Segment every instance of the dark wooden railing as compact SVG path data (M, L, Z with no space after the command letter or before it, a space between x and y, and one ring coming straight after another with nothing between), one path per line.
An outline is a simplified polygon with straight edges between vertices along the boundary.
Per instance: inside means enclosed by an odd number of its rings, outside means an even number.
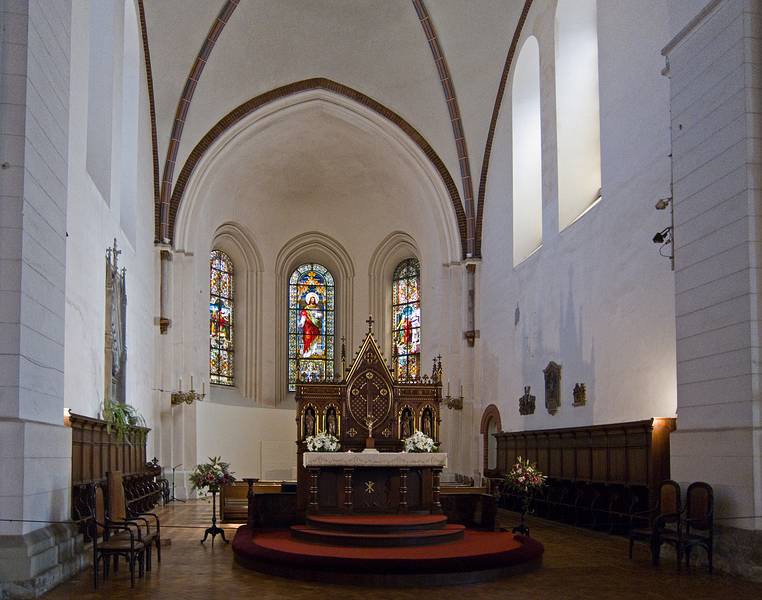
M519 456L535 462L540 470L548 476L548 486L534 498L535 509L538 515L579 525L605 529L620 532L632 513L646 509L654 503L660 482L669 478L669 434L675 429L676 421L673 417L604 425L559 429L497 433L497 478L493 479L494 487L501 491L501 503L505 508L519 509L524 498L502 486L502 478L509 470Z

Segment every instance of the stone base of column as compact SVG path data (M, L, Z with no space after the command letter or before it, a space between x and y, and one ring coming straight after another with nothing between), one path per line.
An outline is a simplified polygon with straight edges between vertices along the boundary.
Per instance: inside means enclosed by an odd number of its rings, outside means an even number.
M68 579L91 564L91 553L86 551L82 536L75 525L53 524L22 535L8 535L0 536L0 599L37 598L60 583Z

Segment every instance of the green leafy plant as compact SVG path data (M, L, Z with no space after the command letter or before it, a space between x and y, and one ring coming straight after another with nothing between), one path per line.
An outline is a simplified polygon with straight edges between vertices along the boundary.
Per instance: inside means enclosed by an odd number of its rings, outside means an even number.
M125 440L130 443L128 435L132 428L137 427L145 427L146 423L144 417L137 409L130 405L109 401L104 401L101 412L103 420L106 422L107 433L111 433L112 430L116 433L117 439L121 441Z

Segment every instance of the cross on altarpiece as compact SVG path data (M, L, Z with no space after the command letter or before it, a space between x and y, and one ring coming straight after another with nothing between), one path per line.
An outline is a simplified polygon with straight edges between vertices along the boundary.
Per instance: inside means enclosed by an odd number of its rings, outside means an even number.
M372 436L372 429L375 422L373 418L373 409L372 405L374 401L378 399L378 395L373 396L373 390L371 385L368 381L366 384L366 402L367 412L366 423L368 427L368 437L371 438Z
M369 315L368 319L365 321L368 325L368 331L369 333L372 332L372 328L375 321L373 319L372 315Z

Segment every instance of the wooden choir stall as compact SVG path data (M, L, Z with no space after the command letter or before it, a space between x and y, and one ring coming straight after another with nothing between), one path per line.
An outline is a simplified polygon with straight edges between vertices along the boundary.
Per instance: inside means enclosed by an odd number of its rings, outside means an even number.
M403 440L419 430L439 442L442 377L441 360L435 359L432 374L413 381L397 381L385 360L372 332L372 320L369 320L369 330L353 362L338 380L323 382L298 382L296 391L297 413L297 506L301 513L371 513L440 512L440 474L446 463L446 453L405 453ZM322 431L337 436L341 445L340 452L307 452L306 439Z

